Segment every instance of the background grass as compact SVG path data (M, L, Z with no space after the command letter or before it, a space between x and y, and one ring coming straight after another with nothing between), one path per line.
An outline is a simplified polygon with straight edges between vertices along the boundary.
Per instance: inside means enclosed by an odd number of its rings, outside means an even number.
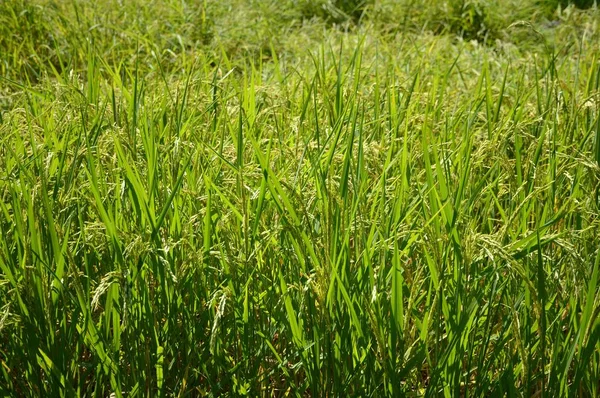
M600 80L598 10L550 1L270 1L83 1L9 0L0 5L0 394L12 396L468 396L600 396L600 297L598 285L600 261Z

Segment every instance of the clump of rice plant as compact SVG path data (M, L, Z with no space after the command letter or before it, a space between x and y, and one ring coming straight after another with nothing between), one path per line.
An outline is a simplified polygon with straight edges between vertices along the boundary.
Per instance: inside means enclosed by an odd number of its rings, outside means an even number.
M433 35L434 15L424 22L410 7L399 11L404 30L388 30L389 19L342 30L315 19L299 24L295 9L282 16L275 0L205 2L157 1L107 2L29 0L1 4L0 18L17 31L0 39L0 328L0 396L117 397L232 396L598 396L600 375L600 92L599 33L596 10L576 11L555 29L534 18L523 22L537 37L525 42L456 40L456 34ZM19 26L20 11L32 8L36 18ZM463 33L481 31L475 19L463 27ZM485 15L498 19L499 9L486 7ZM48 36L62 38L46 48Z

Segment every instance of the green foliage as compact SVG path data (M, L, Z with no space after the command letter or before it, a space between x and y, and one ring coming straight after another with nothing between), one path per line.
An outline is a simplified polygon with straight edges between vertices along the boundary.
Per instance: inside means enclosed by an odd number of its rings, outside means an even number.
M0 294L0 396L128 396L598 396L600 375L600 120L600 35L597 10L568 10L555 25L532 17L510 28L487 31L488 21L518 21L524 16L486 2L464 3L451 14L471 16L453 28L445 13L426 15L449 4L414 1L367 4L372 10L355 29L332 29L320 18L302 19L297 7L281 8L276 0L184 2L167 0L125 2L18 0L0 3ZM505 37L518 28L534 38Z
M597 1L593 0L536 0L534 3L537 9L542 10L544 15L548 18L556 18L557 14L557 11L563 11L566 9L571 8L583 10L587 10L591 9L597 5Z
M489 7L485 1L477 0L454 0L450 2L450 12L448 18L449 30L454 33L467 40L476 40L481 42L485 42L489 40L494 40L498 35L497 27L492 19L488 10Z
M597 0L558 0L557 3L564 7L571 5L575 5L574 6L579 8L586 9L594 6L598 4Z
M308 19L317 17L322 19L329 23L358 22L361 18L367 6L373 2L372 0L296 0L301 14L303 18Z
M6 76L14 73L24 75L35 81L39 79L43 69L49 66L61 70L61 59L69 57L66 42L65 31L52 28L52 22L59 18L54 7L48 6L44 7L29 0L16 0L0 2L0 54L3 54L0 66L0 74Z

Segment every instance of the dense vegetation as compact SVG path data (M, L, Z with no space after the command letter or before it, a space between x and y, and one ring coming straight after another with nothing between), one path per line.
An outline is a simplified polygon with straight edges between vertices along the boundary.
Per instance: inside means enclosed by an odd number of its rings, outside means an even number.
M600 60L600 11L590 2L491 0L284 0L152 0L118 1L4 0L0 10L0 394L12 396L438 396L600 396Z

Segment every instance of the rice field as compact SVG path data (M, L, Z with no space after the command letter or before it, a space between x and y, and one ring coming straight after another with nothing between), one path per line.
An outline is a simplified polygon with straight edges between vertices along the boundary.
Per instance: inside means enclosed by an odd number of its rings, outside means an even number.
M387 396L428 397L599 397L600 389L600 10L591 2L492 0L148 0L3 0L0 11L0 395L20 397L190 397L201 396L302 397Z

